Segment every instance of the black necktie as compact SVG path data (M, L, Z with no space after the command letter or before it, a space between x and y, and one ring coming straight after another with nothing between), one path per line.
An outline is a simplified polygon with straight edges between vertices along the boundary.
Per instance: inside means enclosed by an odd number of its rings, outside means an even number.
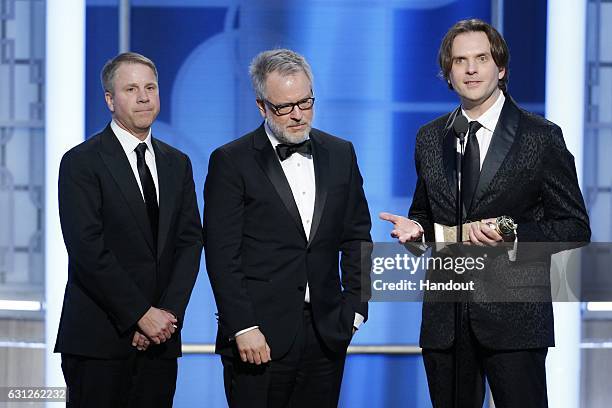
M155 186L151 172L145 161L145 152L147 149L146 143L140 143L135 150L137 157L137 168L142 187L143 193L151 228L155 242L157 242L158 223L159 211Z
M462 191L463 204L466 211L469 211L474 194L479 180L480 172L480 154L478 141L476 137L476 133L482 126L479 122L475 121L469 122L469 130L466 147L463 160Z
M276 147L276 151L278 156L281 161L285 160L295 153L312 154L312 150L311 143L310 139L308 139L303 142L296 144L278 144Z

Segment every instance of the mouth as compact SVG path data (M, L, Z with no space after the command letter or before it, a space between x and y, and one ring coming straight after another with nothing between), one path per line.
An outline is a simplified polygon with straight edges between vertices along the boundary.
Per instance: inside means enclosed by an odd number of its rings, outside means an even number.
M289 127L290 129L295 130L300 130L304 129L307 125L306 123L300 123L302 124L290 125Z
M469 81L464 81L464 83L468 88L477 87L483 81L471 80Z

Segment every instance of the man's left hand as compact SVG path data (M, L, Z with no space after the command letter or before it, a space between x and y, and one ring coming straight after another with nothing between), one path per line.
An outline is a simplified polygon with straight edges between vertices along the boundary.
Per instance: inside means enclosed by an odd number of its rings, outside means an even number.
M144 351L148 348L150 344L150 340L143 334L137 331L134 334L132 342L132 346L136 347L138 351Z
M491 225L496 225L496 218L482 219L480 223L472 223L470 227L469 234L469 242L476 245L483 246L495 246L499 243L503 241L503 237L495 230L497 229L491 227Z

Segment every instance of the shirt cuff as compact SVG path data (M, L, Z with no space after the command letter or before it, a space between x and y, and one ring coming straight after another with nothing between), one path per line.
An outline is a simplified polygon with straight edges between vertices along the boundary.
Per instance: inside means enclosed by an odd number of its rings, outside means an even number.
M408 219L413 222L420 228L422 236L422 243L426 243L425 242L424 230L421 224L415 220L411 219Z
M363 323L365 319L361 314L357 313L355 313L354 322L353 327L358 330Z
M240 335L253 330L259 328L259 326L254 326L238 331L234 336L234 338L239 336Z
M509 261L511 262L515 262L516 260L517 253L518 239L518 235L515 229L515 239L513 244L513 248L506 253L508 253Z

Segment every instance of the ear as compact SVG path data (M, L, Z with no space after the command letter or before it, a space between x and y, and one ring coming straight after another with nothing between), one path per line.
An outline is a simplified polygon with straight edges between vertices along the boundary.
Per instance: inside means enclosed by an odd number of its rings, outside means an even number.
M506 73L506 71L505 67L501 67L497 69L499 70L498 74L498 79L501 80L503 79Z
M105 95L104 93L106 103L109 110L114 113L114 108L113 97L112 95L109 91L105 91Z
M262 117L264 118L266 117L265 104L263 101L264 100L256 99L256 103L259 111Z

